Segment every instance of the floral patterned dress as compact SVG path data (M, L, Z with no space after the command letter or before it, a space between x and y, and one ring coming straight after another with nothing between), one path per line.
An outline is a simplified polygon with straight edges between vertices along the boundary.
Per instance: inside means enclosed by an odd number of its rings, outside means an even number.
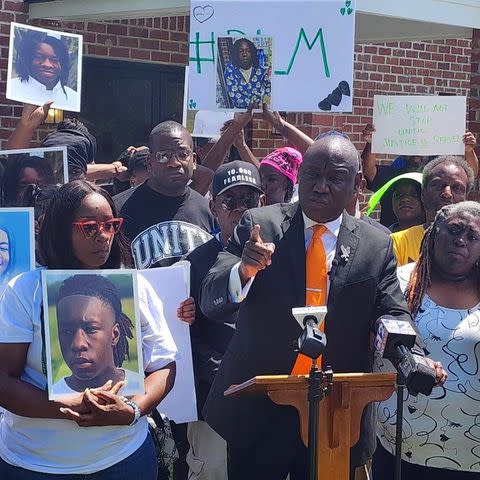
M271 91L270 68L258 67L252 67L250 79L246 81L239 67L235 67L231 64L228 64L225 69L224 76L226 86L231 108L246 109L252 102L260 106L264 103L269 104L270 102Z

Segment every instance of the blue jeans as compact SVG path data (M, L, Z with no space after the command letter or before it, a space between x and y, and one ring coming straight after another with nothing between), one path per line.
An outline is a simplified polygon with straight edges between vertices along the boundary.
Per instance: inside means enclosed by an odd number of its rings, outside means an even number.
M155 448L149 432L143 444L132 454L128 457L114 465L108 468L95 473L87 474L53 474L36 472L11 465L4 461L0 457L0 479L11 480L117 480L157 480L157 464Z

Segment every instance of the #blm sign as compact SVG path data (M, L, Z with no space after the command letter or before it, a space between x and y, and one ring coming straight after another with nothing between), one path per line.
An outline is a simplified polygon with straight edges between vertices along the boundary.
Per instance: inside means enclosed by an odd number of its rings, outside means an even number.
M424 156L437 155L464 155L463 136L465 132L466 110L466 97L454 96L395 96L375 95L374 100L374 109L373 120L376 130L372 139L372 152L377 153L400 155L420 155Z

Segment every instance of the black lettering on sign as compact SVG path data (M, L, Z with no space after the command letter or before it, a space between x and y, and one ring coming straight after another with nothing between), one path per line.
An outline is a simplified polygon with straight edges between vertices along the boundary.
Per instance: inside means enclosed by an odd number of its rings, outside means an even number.
M173 258L177 260L187 255L196 248L209 240L213 237L200 227L186 222L178 221L168 221L153 225L136 236L131 245L132 254L137 269L145 269L154 266L160 266L171 265Z

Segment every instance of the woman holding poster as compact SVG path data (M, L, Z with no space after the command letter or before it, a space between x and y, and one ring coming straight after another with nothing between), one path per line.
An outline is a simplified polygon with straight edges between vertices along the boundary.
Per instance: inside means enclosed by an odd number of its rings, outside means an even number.
M42 281L41 268L18 276L10 282L0 302L0 406L6 409L0 427L0 478L29 480L50 479L53 475L60 480L86 475L93 480L131 480L135 478L153 480L157 478L156 454L145 415L157 406L174 385L176 349L164 318L162 304L148 283L138 278L138 305L141 329L141 346L145 374L143 393L127 398L121 396L125 375L110 378L101 386L74 393L67 399L49 401L47 391L46 349L43 341L44 305L42 298ZM120 230L121 224L113 201L105 191L90 183L75 181L63 186L55 193L48 206L39 236L39 246L45 266L49 269L75 270L116 269L131 262ZM65 291L67 300L87 301L79 289ZM74 391L79 389L76 381L66 379Z

